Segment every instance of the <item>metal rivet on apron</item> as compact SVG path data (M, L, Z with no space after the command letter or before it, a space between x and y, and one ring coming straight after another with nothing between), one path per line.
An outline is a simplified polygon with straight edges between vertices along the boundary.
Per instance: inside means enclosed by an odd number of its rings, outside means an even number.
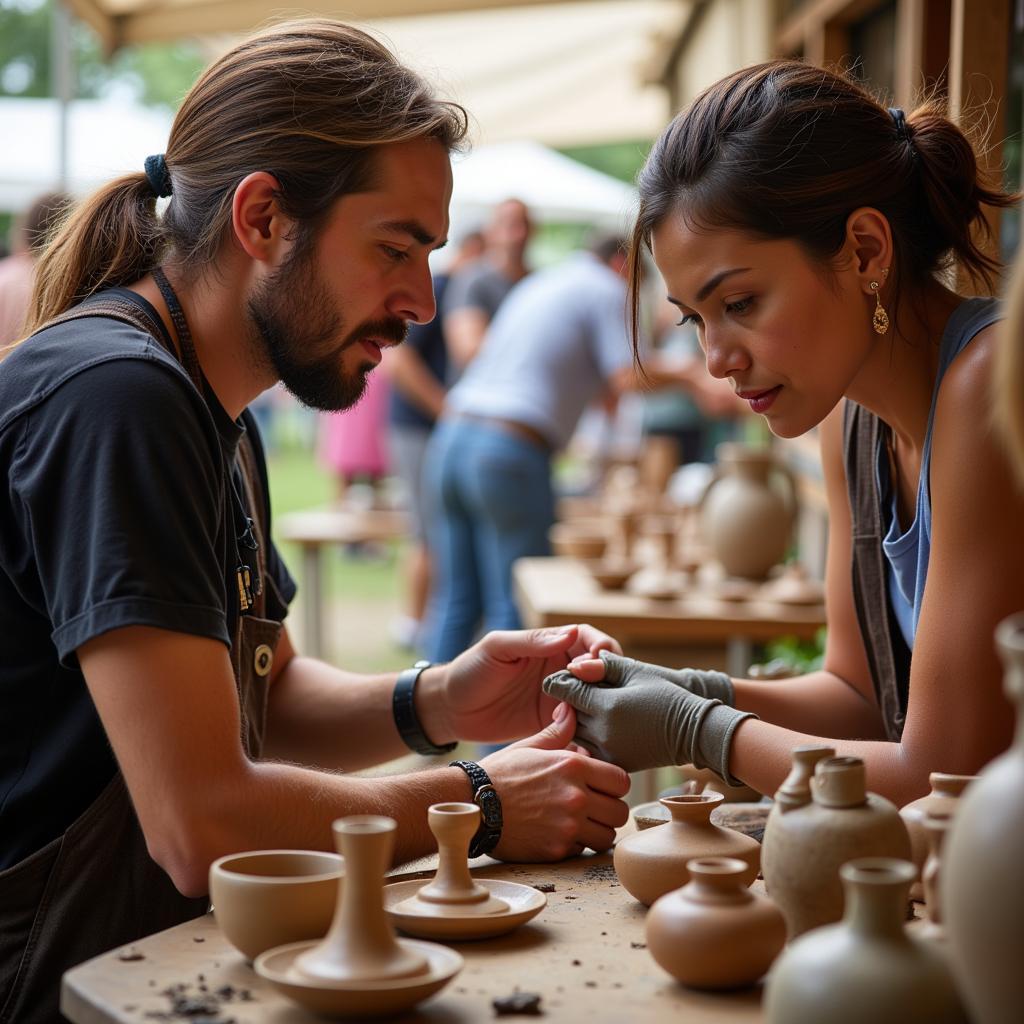
M254 656L254 669L257 675L262 676L268 675L271 669L273 662L273 651L267 644L261 644L255 649Z

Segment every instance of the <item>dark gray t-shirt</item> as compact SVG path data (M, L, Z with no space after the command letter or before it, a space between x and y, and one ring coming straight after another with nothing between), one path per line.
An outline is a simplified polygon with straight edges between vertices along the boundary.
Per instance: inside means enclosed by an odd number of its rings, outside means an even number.
M238 473L234 454L243 431L253 434L266 492L266 470L254 420L247 412L235 423L209 390L201 396L174 358L151 336L119 321L97 317L54 326L27 340L0 364L0 469L7 484L0 510L0 617L4 635L0 677L0 869L9 867L62 833L87 808L113 776L117 767L76 658L76 649L94 637L125 625L146 625L213 638L229 645L236 621L237 509L232 505L230 475ZM267 562L284 605L268 590L268 616L282 621L296 587L273 547ZM145 302L132 293L118 290L119 297Z
M443 300L442 313L446 315L462 309L475 309L484 313L488 321L492 320L514 283L486 260L478 260L450 278Z

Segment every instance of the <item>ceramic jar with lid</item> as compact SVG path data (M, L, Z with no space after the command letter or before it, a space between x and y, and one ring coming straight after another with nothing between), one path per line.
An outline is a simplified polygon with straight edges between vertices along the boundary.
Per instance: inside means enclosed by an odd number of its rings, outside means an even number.
M694 858L715 857L733 857L746 862L745 884L749 885L757 876L760 860L760 844L754 839L739 832L711 824L711 812L724 800L720 792L662 798L660 803L669 810L672 819L665 824L627 836L614 848L613 863L619 880L631 895L647 906L666 893L689 882L688 862Z
M895 805L882 797L866 791L864 760L854 757L834 757L818 761L811 783L811 802L770 817L765 834L766 858L763 867L767 892L785 914L790 940L813 928L839 921L843 911L843 891L839 878L839 866L852 859L867 856L909 857L911 847L907 831Z
M652 906L644 924L648 950L659 965L684 985L706 989L728 989L753 985L763 976L785 944L786 928L781 912L766 898L751 891L746 880L749 867L744 860L716 857L689 860L687 866L691 879L685 885L662 896Z

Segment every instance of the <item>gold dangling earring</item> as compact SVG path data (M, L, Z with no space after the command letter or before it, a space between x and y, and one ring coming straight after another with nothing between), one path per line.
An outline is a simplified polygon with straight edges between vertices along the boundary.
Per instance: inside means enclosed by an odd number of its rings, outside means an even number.
M879 282L875 281L871 281L869 286L874 293L876 300L876 307L872 319L872 325L875 332L879 335L885 335L889 328L889 318L887 313L880 301L879 290Z

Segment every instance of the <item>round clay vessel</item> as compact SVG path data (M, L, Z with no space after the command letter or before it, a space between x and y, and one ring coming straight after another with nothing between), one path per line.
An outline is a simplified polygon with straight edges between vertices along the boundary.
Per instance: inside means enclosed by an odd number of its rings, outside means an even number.
M620 882L637 900L648 906L665 893L689 881L687 862L697 857L735 857L749 865L745 878L747 886L757 877L760 859L760 844L749 836L711 824L711 811L723 801L720 793L666 797L660 801L670 812L672 819L664 825L627 836L614 848L613 863Z
M601 589L614 591L623 589L630 578L637 571L638 567L635 562L607 557L603 559L587 560L583 564L591 576Z
M973 1020L981 1024L1003 1024L1020 1021L1024 1004L1024 883L1021 876L1024 863L1024 612L1003 621L996 629L996 642L1005 667L1004 692L1016 709L1016 731L1010 750L991 762L960 800L944 849L941 891L946 933L952 965Z
M942 906L941 889L942 859L945 840L954 820L955 815L948 811L941 810L927 813L923 823L927 836L929 849L920 877L927 913L926 921L920 923L915 932L917 937L941 943L945 941L944 915Z
M553 553L559 556L586 559L598 559L604 555L608 542L607 532L603 521L598 519L592 520L579 519L564 523L556 523L550 529L548 534Z
M688 862L690 882L656 900L646 918L645 933L649 951L659 965L684 985L696 988L727 989L752 985L762 977L785 944L786 930L783 916L771 901L749 890L747 880L748 864L742 860L718 857L693 859Z
M921 875L929 848L928 834L924 824L925 815L932 812L953 812L956 803L970 782L975 780L976 776L956 775L932 771L929 776L930 792L903 807L900 812L910 836L912 848L911 858L918 870L918 878L911 888L911 898L919 901L924 899Z
M906 933L905 922L909 887L917 872L911 862L889 858L860 858L843 865L840 871L847 906L841 923L820 928L794 941L778 960L768 976L764 1000L765 1020L770 1024L968 1024L948 968L939 951L930 944L915 941Z
M890 801L866 791L864 763L859 757L835 757L818 762L811 783L812 802L770 816L765 834L766 858L763 867L767 891L785 915L790 940L811 929L840 920L843 912L843 891L839 877L839 867L850 859L867 856L910 857L910 838L896 807Z
M269 948L297 941L322 938L330 927L344 870L344 860L336 853L294 850L269 850L234 854L221 857L211 865L209 879L210 893L218 926L227 939L250 961Z
M770 569L782 560L789 545L796 512L796 488L790 473L776 458L771 449L726 442L716 448L716 472L701 501L700 514L702 533L716 558L729 576L760 580L766 577ZM783 481L784 489L776 483Z

